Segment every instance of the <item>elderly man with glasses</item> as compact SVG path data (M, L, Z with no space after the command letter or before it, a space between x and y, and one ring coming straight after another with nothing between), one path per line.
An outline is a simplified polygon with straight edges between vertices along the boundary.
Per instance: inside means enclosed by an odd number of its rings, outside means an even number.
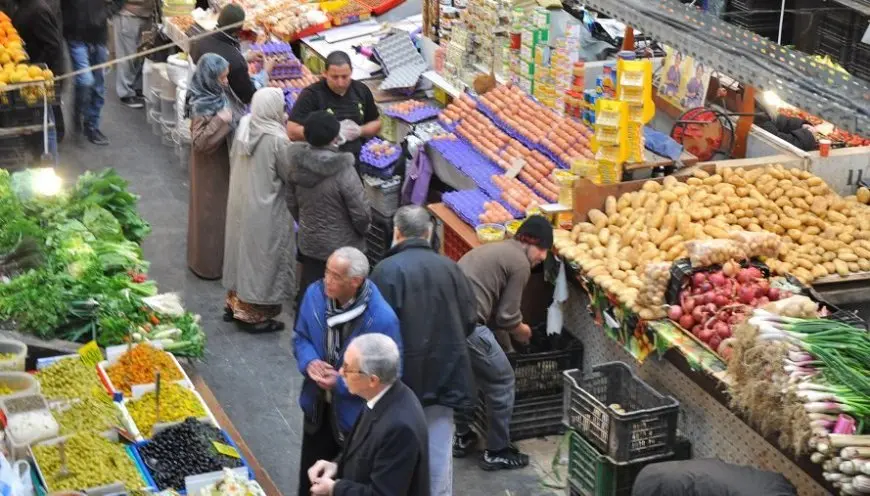
M413 391L398 380L400 363L400 349L390 337L375 333L361 336L353 340L344 355L344 363L339 370L350 392L366 401L366 407L350 435L337 463L327 460L320 460L309 469L308 475L312 485L312 494L319 496L351 496L376 494L383 496L429 496L428 434L426 421L422 407Z
M344 247L334 251L328 259L324 279L309 286L300 305L293 343L295 357L304 379L299 402L304 414L304 423L298 495L310 495L311 488L307 470L319 460L331 460L337 458L366 401L349 391L347 381L339 375L338 370L350 342L359 336L375 333L386 335L395 342L397 349L401 349L401 338L398 319L375 285L368 280L369 264L365 254L356 248Z

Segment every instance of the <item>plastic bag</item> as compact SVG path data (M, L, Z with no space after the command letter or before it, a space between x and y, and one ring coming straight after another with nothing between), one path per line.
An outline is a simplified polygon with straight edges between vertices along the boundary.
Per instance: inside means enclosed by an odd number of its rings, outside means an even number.
M0 455L0 494L7 496L34 496L34 489L31 477L30 466L28 462L24 460L18 461L10 465L5 456Z
M637 304L642 307L653 308L661 308L665 303L664 298L667 287L670 280L671 262L653 262L646 265L644 269L643 287L639 293L637 299Z
M340 135L347 141L353 141L360 137L361 131L360 126L351 120L346 119L340 122Z
M740 261L746 258L742 243L729 239L713 239L709 240L698 240L686 241L684 245L687 251L691 263L693 267L705 267L723 264L730 260Z
M741 244L743 248L745 255L750 258L757 257L768 257L772 258L778 256L780 247L780 239L778 235L774 233L764 231L760 232L742 231L733 231L729 233L731 239Z

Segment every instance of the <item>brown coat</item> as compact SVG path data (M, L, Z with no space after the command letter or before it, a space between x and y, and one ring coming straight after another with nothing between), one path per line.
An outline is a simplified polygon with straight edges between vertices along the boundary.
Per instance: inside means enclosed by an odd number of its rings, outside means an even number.
M215 116L193 118L191 122L192 147L189 171L190 175L190 190L187 245L187 259L190 270L200 277L206 279L220 279L222 273L226 216L230 169L227 137L231 130L229 124Z

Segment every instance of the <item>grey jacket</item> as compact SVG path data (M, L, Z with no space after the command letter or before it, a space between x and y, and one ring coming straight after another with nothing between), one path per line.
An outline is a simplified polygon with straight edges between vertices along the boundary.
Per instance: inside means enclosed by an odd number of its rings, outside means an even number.
M288 205L293 216L298 222L298 249L305 256L325 261L334 250L344 246L352 246L365 251L365 237L371 221L371 213L362 183L354 168L355 160L353 154L340 152L335 148L316 148L304 143L294 143L290 153L290 182L292 190L288 197Z

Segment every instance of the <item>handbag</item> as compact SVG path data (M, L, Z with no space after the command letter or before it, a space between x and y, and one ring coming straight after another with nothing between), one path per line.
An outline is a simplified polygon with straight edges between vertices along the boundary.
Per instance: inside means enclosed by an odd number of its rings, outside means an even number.
M137 51L142 52L173 43L163 32L160 23L162 17L161 6L162 1L154 1L155 7L152 12L152 16L150 29L142 33ZM147 59L157 63L166 62L168 58L174 51L171 46L166 48L167 49L145 55Z

